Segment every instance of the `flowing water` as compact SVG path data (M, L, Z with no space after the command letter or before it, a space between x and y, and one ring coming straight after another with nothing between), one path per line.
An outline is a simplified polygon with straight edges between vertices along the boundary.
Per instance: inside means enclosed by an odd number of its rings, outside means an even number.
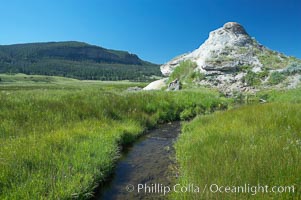
M104 186L102 190L96 195L95 199L105 200L148 199L166 199L166 197L160 186L170 186L172 181L176 176L176 170L172 169L175 167L174 158L174 153L173 144L180 132L180 122L172 122L164 125L160 125L155 129L149 131L130 147L125 150L121 158L117 164L114 175L111 182Z

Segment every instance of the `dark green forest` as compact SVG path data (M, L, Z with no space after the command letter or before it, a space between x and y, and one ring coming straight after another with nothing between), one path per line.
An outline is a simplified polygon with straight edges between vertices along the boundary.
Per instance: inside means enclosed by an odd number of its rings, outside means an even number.
M125 51L121 51L106 49L101 47L80 42L71 41L69 42L57 42L35 43L8 45L0 45L0 73L10 73L8 74L22 73L30 75L37 74L41 75L60 76L79 79L94 80L113 80L150 81L154 75L159 76L161 75L159 65L141 60L137 55L129 53Z

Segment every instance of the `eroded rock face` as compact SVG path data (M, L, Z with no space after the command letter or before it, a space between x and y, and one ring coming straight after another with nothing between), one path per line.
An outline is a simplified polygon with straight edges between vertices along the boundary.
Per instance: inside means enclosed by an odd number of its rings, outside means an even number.
M269 49L258 43L255 39L251 38L243 26L235 22L228 22L222 27L210 32L208 39L197 49L190 53L181 55L161 66L162 75L169 76L173 71L182 62L188 60L194 62L198 65L194 70L204 74L203 78L192 81L197 84L216 88L225 94L231 96L236 93L244 92L253 93L259 90L257 88L283 88L296 87L301 82L298 78L301 73L301 60L286 56L278 52ZM269 79L274 72L278 72L285 76L285 81L273 86L269 85ZM185 80L180 80L184 86ZM296 62L294 66L292 65L294 62Z
M167 90L168 91L177 91L181 89L181 84L179 80L177 79L173 80L173 81L169 83Z
M234 33L235 34L237 34L248 35L248 34L243 27L244 26L242 26L239 24L235 22L229 22L225 24L224 23L223 29Z
M197 63L197 70L206 75L206 79L199 82L199 84L217 88L223 92L231 95L235 91L243 91L247 90L254 91L250 86L248 89L243 81L243 77L247 74L243 73L242 69L248 67L254 72L260 72L263 66L256 55L256 51L262 51L267 49L251 38L242 25L235 22L228 22L222 27L210 32L209 37L199 48L190 53L179 56L161 66L162 75L169 76L173 71L182 61L189 60Z
M258 59L253 56L254 45L257 49L258 43L254 42L245 30L241 25L235 22L228 22L222 27L209 33L209 37L199 48L195 50L191 53L179 56L165 64L161 66L161 71L163 75L168 76L172 73L173 69L179 65L179 63L185 60L191 60L197 63L199 71L206 73L208 71L236 71L240 66L247 65L252 65L255 67L259 68L262 66Z

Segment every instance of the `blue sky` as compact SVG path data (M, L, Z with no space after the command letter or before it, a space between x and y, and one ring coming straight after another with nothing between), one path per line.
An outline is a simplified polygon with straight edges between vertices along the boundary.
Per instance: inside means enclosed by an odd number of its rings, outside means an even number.
M194 50L206 40L210 31L220 27L228 21L236 21L243 25L249 34L254 37L261 43L272 49L294 56L301 58L301 0L295 0L166 0L37 0L0 0L0 44L8 44L34 42L57 41L68 41L72 40L81 41L113 49L126 50L137 55L143 59L157 63L163 63L180 54Z

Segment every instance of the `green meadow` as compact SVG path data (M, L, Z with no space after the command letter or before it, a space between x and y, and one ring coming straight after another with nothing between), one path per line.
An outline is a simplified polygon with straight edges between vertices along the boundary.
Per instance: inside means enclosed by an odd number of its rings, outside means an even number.
M182 132L176 144L176 156L179 167L180 176L176 183L183 185L193 184L200 187L200 193L172 193L171 199L278 199L301 199L301 93L301 89L287 91L270 91L260 93L258 97L267 99L268 103L264 104L254 104L241 106L237 108L219 112L204 116L199 116L190 122L186 123L182 128ZM249 192L244 191L236 192L238 186L249 186ZM268 186L268 190L256 189L256 186ZM228 186L228 193L224 188ZM217 184L221 189L217 190Z
M176 120L183 120L182 132L175 145L177 166L179 177L174 183L184 186L191 184L201 187L199 193L190 192L174 193L168 194L171 199L301 199L301 94L301 88L285 91L263 91L250 97L252 104L246 104L236 99L227 99L215 91L204 88L190 89L175 92L149 91L129 92L127 88L135 86L144 87L145 83L124 81L119 82L81 81L74 79L19 74L13 75L0 74L0 199L87 199L92 197L94 189L109 178L124 146L135 141L137 137L158 124ZM248 192L233 192L234 187L245 186L269 186L268 192L252 189ZM222 189L227 186L232 188L232 193ZM218 192L212 185L224 187ZM260 104L258 99L264 99L268 103ZM270 192L273 186L277 186L277 192ZM294 186L294 191L289 191L288 187Z
M190 119L197 115L208 114L218 110L226 109L230 101L220 96L217 92L206 89L174 92L154 91L129 92L125 89L132 86L144 86L146 83L115 82L81 81L56 77L18 75L0 75L0 170L0 199L69 199L73 198L86 199L92 196L93 189L100 183L106 180L112 172L123 146L132 142L147 129L153 127L157 124L175 120L180 120Z

